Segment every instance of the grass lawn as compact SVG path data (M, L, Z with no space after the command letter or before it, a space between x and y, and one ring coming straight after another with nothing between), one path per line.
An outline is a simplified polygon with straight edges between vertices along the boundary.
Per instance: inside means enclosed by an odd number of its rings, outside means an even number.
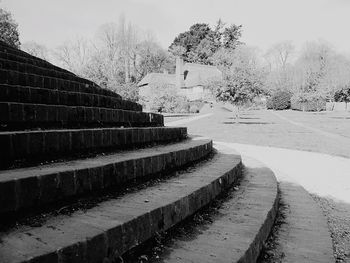
M271 111L262 110L246 111L241 113L240 119L238 125L234 120L231 112L217 105L212 111L213 115L183 125L188 127L189 134L201 135L210 137L218 141L223 141L286 148L325 153L350 158L350 113L307 113L291 111L279 111L278 114L291 120L310 127L314 129L318 129L335 136L327 136L301 126L295 125L274 115ZM172 118L165 118L166 124L172 121Z

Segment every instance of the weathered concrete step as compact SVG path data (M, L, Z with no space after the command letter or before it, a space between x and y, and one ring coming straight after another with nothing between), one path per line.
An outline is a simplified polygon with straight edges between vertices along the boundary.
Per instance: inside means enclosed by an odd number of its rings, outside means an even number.
M121 98L120 95L110 90L104 89L100 87L96 84L83 79L73 80L66 79L62 78L56 78L48 76L38 75L22 72L11 70L0 69L0 84L16 85L25 86L35 87L48 89L70 91L75 92L90 93Z
M56 66L44 60L37 57L33 56L28 53L10 46L5 43L1 41L0 42L0 57L5 59L17 61L25 63L43 67L47 68L51 68L57 71L59 71L70 74L75 76L72 72Z
M0 171L0 221L5 219L4 213L11 214L20 210L41 206L46 204L76 196L113 187L119 187L128 182L140 180L144 181L156 174L170 172L193 163L205 157L212 152L212 140L201 138L197 138L173 144L168 145L122 152L98 157L51 164L42 166L10 170L4 171Z
M105 259L117 258L125 252L150 238L158 232L168 229L206 205L225 189L233 183L239 175L241 170L241 161L240 156L231 154L217 154L212 160L205 163L193 171L184 173L175 178L171 178L165 182L143 189L135 193L128 194L121 198L103 202L85 212L76 212L70 215L50 218L40 227L21 227L6 233L1 233L0 252L0 262L74 262L101 262Z
M168 248L164 254L158 262L184 262L189 263L208 262L237 262L241 263L245 262L249 263L256 262L263 244L267 238L274 221L278 206L278 200L277 181L272 171L255 160L248 158L243 158L244 163L243 176L238 191L234 192L234 197L223 203L216 214L213 219L213 223L205 227L198 236L186 239L175 240L172 246Z
M13 85L0 84L0 101L5 102L33 103L42 104L57 105L78 106L99 107L120 109L138 111L142 111L142 107L140 104L115 97L89 93L73 92L68 91L39 88L18 86L19 85L11 86Z
M51 105L22 103L6 102L0 102L0 122L2 130L20 130L34 128L71 128L108 126L113 127L127 126L131 127L160 126L164 126L164 122L163 115L152 113L139 112L117 109L79 106Z
M292 183L283 181L279 183L281 195L281 202L283 205L281 212L284 218L282 223L277 229L275 247L271 254L277 257L274 262L293 263L327 263L336 262L333 253L332 241L326 219L318 205L314 201L307 191L302 186Z
M21 160L27 162L31 162L57 159L63 157L75 156L78 154L130 148L158 143L173 142L182 140L187 137L187 128L177 127L150 127L146 128L110 128L88 129L47 130L10 132L0 132L0 167L5 168L13 165L16 161Z

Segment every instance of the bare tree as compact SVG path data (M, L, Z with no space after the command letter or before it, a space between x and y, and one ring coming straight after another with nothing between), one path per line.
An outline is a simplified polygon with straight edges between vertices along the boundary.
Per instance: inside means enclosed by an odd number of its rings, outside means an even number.
M292 89L291 77L293 76L293 70L291 67L291 61L295 48L291 41L284 41L278 43L274 45L265 53L264 57L268 64L269 74L267 78L268 86L271 91L279 89L283 89L288 90Z
M94 39L90 41L80 38L65 43L57 48L55 55L56 58L62 66L84 77L92 80L101 86L115 91L129 98L135 99L137 96L137 91L136 82L149 72L159 72L169 61L167 52L159 46L149 33L146 37L143 37L138 28L130 23L127 23L124 16L121 16L118 23L110 23L102 25L98 30Z
M294 52L295 48L291 41L283 41L285 42L280 42L274 45L266 52L265 56L269 63L274 64L278 68L285 70L288 63L292 56Z
M57 60L62 66L75 73L79 75L83 75L83 71L85 67L89 60L90 53L89 48L90 50L89 44L87 40L81 37L80 37L70 41L66 42L57 48L54 54Z
M26 42L21 45L21 49L34 56L41 58L45 60L50 60L49 51L45 46L37 43L33 41L28 41L30 42Z

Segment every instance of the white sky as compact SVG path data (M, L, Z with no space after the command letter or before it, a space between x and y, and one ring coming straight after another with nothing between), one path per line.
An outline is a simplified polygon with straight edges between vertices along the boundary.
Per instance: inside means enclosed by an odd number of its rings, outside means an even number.
M243 36L241 40L249 45L256 46L264 50L274 43L285 40L291 40L298 46L307 41L322 39L327 41L340 51L350 54L350 0L192 0L55 0L1 0L0 6L10 11L19 25L21 41L24 42L32 40L52 48L57 46L70 38L80 36L88 38L93 36L100 25L110 22L118 22L119 15L124 14L127 20L144 30L151 30L164 48L168 47L177 34L186 30L193 24L197 22L204 22L213 25L220 17L228 24L233 23L243 25Z

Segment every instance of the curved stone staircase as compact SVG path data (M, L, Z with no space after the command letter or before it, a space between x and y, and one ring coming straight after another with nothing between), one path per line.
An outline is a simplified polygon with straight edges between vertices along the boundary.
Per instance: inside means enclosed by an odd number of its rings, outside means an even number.
M122 99L119 95L47 62L0 42L0 240L0 262L117 262L122 259L124 254L153 238L159 233L173 228L205 207L239 181L239 188L234 197L224 204L220 215L206 231L190 242L181 242L163 262L255 262L272 227L278 207L277 181L272 171L253 160L248 160L243 170L241 155L223 147L214 150L211 139L187 136L187 128L164 127L162 115L142 112L142 105Z

